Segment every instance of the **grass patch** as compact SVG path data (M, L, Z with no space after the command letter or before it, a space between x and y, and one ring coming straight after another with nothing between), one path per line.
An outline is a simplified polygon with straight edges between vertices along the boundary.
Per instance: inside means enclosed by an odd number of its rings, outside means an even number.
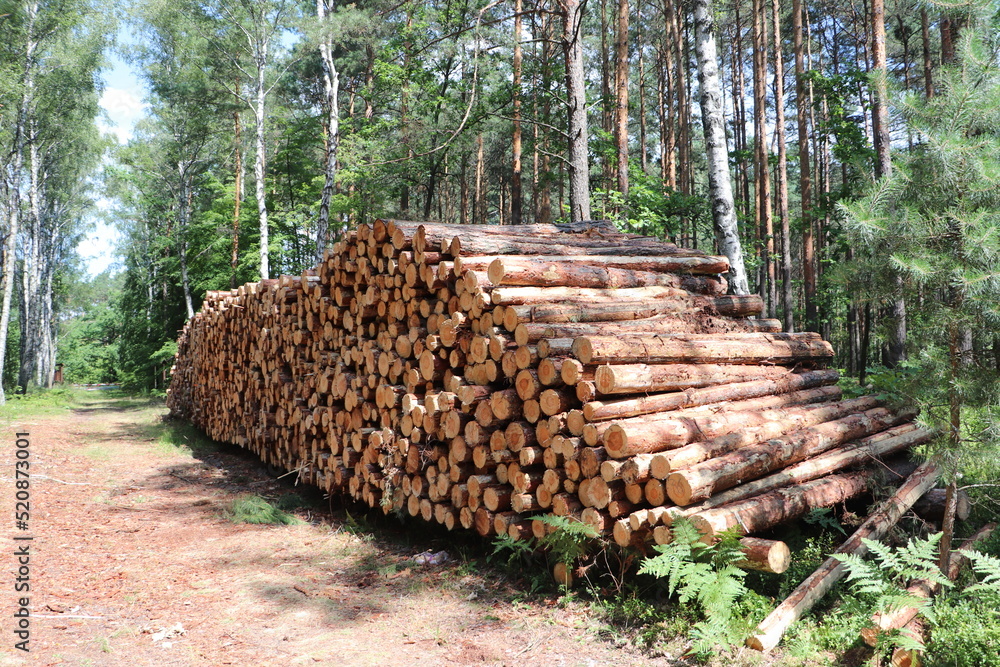
M5 405L0 406L0 419L12 421L19 420L30 417L61 414L67 410L79 405L81 396L84 392L78 389L67 387L59 387L49 390L37 391L26 394L7 392L5 396L7 401Z
M226 511L226 518L235 523L282 525L296 525L306 523L297 517L276 507L264 498L256 495L245 495L235 498Z
M80 453L90 459L100 461L104 461L109 460L113 457L114 453L110 447L98 444L95 444L84 447Z

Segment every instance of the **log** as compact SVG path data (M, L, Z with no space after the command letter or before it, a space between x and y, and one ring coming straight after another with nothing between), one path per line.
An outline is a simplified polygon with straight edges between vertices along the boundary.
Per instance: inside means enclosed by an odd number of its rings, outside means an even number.
M790 565L791 559L790 550L785 542L753 537L742 537L740 542L745 558L735 564L741 568L780 574L786 571Z
M678 413L669 412L605 423L605 427L601 430L601 441L610 456L614 458L622 458L642 453L650 453L679 447L703 438L712 438L750 427L759 426L768 422L801 420L808 416L809 407L796 407L808 402L840 398L840 390L836 387L821 387L776 397L756 399L759 409L750 401L742 403L740 410L731 412L706 411ZM792 406L770 408L775 404Z
M833 587L844 573L843 563L835 557L830 557L811 575L804 581L766 618L758 625L754 634L747 639L746 645L758 651L769 651L778 644L787 628L806 612ZM868 551L862 539L880 540L918 498L934 485L941 473L936 461L928 461L914 472L892 497L884 503L836 550L835 554L853 553L862 556Z
M703 276L681 276L691 264L704 265L702 258L688 257L676 257L673 266L665 263L655 271L609 266L607 262L602 266L596 266L588 257L579 257L577 262L566 258L509 257L494 258L488 268L488 278L493 285L524 286L542 285L593 288L625 288L655 286L666 286L683 289L689 292L708 294L725 294L726 284L717 275Z
M715 495L698 505L673 509L670 516L685 516L709 509L737 502L784 487L810 481L846 468L929 442L937 435L934 431L926 429L914 429L908 425L893 429L845 446L789 467L768 476L749 482Z
M780 366L764 366L705 364L682 364L652 365L644 363L631 364L600 365L595 372L595 384L600 394L633 394L649 392L676 391L764 379L775 379L782 378L792 373L792 369Z
M913 511L924 520L941 523L944 516L946 495L947 489L937 488L929 491L914 504ZM971 500L965 491L959 490L956 499L956 511L955 518L962 521L967 520L971 512Z
M877 397L867 396L822 405L811 409L798 416L796 420L769 421L741 431L694 443L669 451L662 452L662 456L653 467L654 476L665 479L671 471L724 455L745 446L754 444L782 436L798 429L819 424L877 407L883 402Z
M715 493L735 486L744 481L755 479L775 470L817 455L848 441L868 436L915 417L916 410L897 412L884 408L877 408L865 412L797 431L792 434L743 448L739 450L672 473L667 479L667 491L672 501L677 505L683 506L706 499Z
M657 276L665 274L695 273L687 270L692 266L718 268L725 259L721 257L714 258L694 256L649 256L627 257L580 255L540 257L534 256L508 256L494 258L490 263L488 270L489 280L495 285L563 285L586 286L575 281L582 280L591 280L594 271L605 271L608 278L596 281L603 285L625 287L612 284L615 276L645 278L647 273ZM704 274L716 276L726 271L709 271ZM562 283L562 279L575 282ZM689 291L697 291L686 286Z
M793 363L800 360L827 360L833 358L833 350L829 343L812 333L778 334L749 333L720 336L673 335L667 334L658 337L625 335L617 337L605 336L585 336L574 339L573 353L583 364L664 363L696 362L750 364L773 363Z
M733 332L750 332L777 333L781 331L780 321L772 319L747 319L709 314L702 311L689 312L684 310L644 318L609 321L588 321L546 322L524 321L516 325L513 331L515 342L519 345L533 344L543 338L575 338L580 336L615 335L622 333L642 334L681 333L722 334Z
M832 475L799 485L781 488L737 502L691 514L689 518L705 536L713 537L726 530L738 530L743 533L756 533L798 518L814 508L830 507L866 492L874 475L870 470Z
M593 401L583 406L583 417L589 422L609 420L728 401L753 398L827 385L835 383L840 376L837 370L825 370L784 375L779 379L732 383L719 386L644 396L616 401Z

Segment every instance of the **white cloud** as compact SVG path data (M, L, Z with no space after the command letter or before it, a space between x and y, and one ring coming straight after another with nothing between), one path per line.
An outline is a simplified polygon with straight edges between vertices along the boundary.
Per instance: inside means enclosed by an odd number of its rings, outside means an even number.
M146 106L139 97L130 91L119 88L110 87L105 89L100 101L100 106L107 112L110 123L110 127L100 123L102 132L114 132L122 142L127 142L132 136L135 123L144 114Z

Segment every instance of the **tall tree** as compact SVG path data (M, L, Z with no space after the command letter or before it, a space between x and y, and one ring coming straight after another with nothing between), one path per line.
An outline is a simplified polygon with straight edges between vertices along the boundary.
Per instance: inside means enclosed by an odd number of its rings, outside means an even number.
M792 10L793 28L793 42L796 82L796 107L799 173L799 193L801 205L801 217L803 253L802 257L805 311L805 331L818 331L819 327L817 303L815 237L812 216L812 181L809 144L809 113L808 84L806 80L806 56L804 39L805 33L803 19L804 10L801 0L793 0Z
M766 81L767 59L767 33L766 10L763 0L753 0L753 75L754 89L756 208L761 246L762 261L759 284L759 291L765 302L765 312L773 315L776 298L775 284L773 218L771 204L771 183L769 161L770 156L767 127L767 86Z
M566 90L568 129L568 161L570 200L570 218L573 222L591 219L589 173L588 132L582 35L585 0L558 0L562 10L563 28L563 46L566 76Z
M339 123L340 116L339 101L339 75L333 55L333 42L327 22L334 8L334 0L316 0L317 18L323 32L318 43L323 75L324 101L323 105L325 113L323 128L326 139L323 164L324 181L317 222L316 245L317 260L321 259L329 241L330 207L334 191L337 167L337 152L340 140Z
M522 223L522 188L521 184L522 172L521 100L522 92L522 47L521 43L522 35L523 5L522 0L516 0L515 4L512 90L513 122L511 192L511 224L518 225Z
M260 277L265 280L270 276L269 235L266 180L267 174L267 131L268 119L267 98L276 83L274 73L279 34L288 28L293 6L289 0L264 0L257 2L246 0L207 0L204 9L216 22L218 27L215 40L216 47L246 78L248 85L246 92L232 91L243 99L253 115L255 132L255 155L254 168L255 192L260 234Z
M617 159L616 171L617 179L617 188L623 198L627 198L629 187L629 61L628 54L629 32L629 0L618 0L615 49L615 98L616 102L614 128Z
M703 128L709 166L709 184L713 219L720 248L730 261L729 279L731 290L736 294L749 294L749 289L733 199L721 88L718 66L714 19L710 0L695 0L693 7L695 24L695 43L698 67Z
M784 64L783 60L780 11L780 0L772 0L772 16L774 63L775 133L778 156L776 168L777 178L777 209L781 233L781 279L782 287L781 308L784 329L788 332L794 332L794 302L792 278L791 236L789 216L786 134L784 106L785 102L784 87Z

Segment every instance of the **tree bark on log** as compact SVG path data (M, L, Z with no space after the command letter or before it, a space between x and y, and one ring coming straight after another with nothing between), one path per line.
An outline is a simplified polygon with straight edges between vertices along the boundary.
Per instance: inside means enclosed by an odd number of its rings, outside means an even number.
M915 417L916 410L898 412L884 408L876 408L865 412L797 431L791 434L742 449L672 473L667 480L667 491L670 498L676 505L683 506L706 499L715 493L739 485L744 481L758 478L768 473L819 454L851 440L868 436Z
M647 392L676 391L764 379L776 380L792 374L793 369L780 366L762 366L711 364L656 364L637 363L633 364L611 364L599 366L595 372L595 381L599 394L633 394Z
M788 375L776 380L762 380L674 392L608 402L596 401L584 405L583 411L585 419L589 422L602 421L697 406L725 401L738 400L783 393L836 383L840 373L835 370L825 370Z
M924 444L932 440L937 434L933 431L907 425L894 428L794 465L772 474L714 495L698 505L670 509L670 517L687 516L709 509L742 501L754 496L792 485L805 483L850 467L888 456L902 450Z
M699 340L689 337L685 340L677 340L666 337L655 337L624 335L619 337L599 336L577 338L573 345L573 353L583 364L624 363L683 363L697 360L712 363L741 363L750 364L773 363L793 363L801 359L818 360L833 359L833 348L817 334L802 333L798 334L731 334L727 336L707 336Z

